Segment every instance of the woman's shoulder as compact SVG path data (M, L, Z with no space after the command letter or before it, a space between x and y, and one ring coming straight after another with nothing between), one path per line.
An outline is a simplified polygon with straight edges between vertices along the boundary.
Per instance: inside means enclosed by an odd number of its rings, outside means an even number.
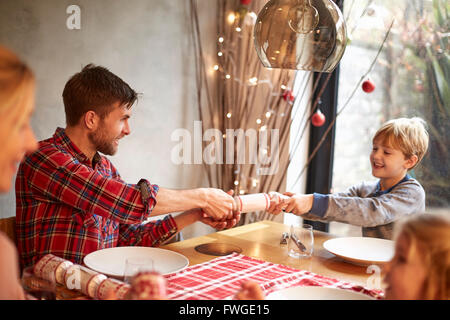
M7 235L0 231L0 284L1 282L0 291L0 300L11 299L24 299L24 293L20 284L19 278L18 257L17 251L13 241L9 239Z

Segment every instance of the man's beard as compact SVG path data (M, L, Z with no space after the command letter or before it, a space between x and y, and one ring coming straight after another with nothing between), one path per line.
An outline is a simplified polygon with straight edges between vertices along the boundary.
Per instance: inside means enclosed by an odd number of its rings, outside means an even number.
M106 133L105 130L99 129L97 129L97 130L91 133L89 133L88 137L90 141L95 147L98 152L100 152L105 155L114 155L117 151L117 147L114 143L114 141L118 138L109 138Z

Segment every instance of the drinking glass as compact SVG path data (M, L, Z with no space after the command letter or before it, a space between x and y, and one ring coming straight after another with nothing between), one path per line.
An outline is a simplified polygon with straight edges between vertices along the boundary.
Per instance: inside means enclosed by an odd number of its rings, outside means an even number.
M297 227L291 226L288 241L288 255L294 258L308 258L312 256L314 243L313 228L311 225L305 224L303 226Z
M149 258L134 257L130 258L127 258L125 262L124 276L124 280L126 283L130 283L132 278L137 274L141 272L148 272L155 271L154 268L154 263L153 259Z

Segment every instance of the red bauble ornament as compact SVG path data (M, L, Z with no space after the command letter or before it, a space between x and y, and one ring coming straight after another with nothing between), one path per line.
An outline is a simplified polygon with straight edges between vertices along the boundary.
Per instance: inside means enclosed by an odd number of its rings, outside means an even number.
M283 94L283 97L285 101L292 102L296 99L295 98L293 95L291 90L285 90Z
M364 92L369 93L373 92L375 89L375 84L369 79L367 80L365 80L362 84L362 88Z
M323 126L326 120L325 115L319 110L317 110L313 115L311 118L311 122L313 126L318 127L319 127Z
M249 5L250 4L252 0L240 0L240 3L243 5Z

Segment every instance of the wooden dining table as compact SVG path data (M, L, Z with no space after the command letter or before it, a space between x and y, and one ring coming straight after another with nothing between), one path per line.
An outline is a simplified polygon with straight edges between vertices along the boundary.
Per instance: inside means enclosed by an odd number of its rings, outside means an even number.
M299 269L304 270L328 277L357 284L364 286L368 286L368 280L373 274L371 270L366 266L352 264L336 256L324 249L323 244L325 241L337 237L327 233L314 230L314 248L312 258L293 258L288 255L287 245L279 243L283 232L289 232L290 226L281 223L265 220L202 236L162 246L161 248L171 250L179 253L187 257L191 266L209 261L218 257L213 255L198 252L195 248L200 245L210 243L220 243L232 245L242 249L241 254L258 259Z
M311 258L293 258L288 255L287 245L279 243L284 232L289 232L290 226L281 223L265 220L206 235L172 243L162 246L160 248L177 252L189 259L189 266L205 263L218 257L218 255L207 254L199 252L196 247L206 244L218 244L231 246L240 249L240 254L260 260L283 265L296 269L308 271L323 276L365 287L368 287L368 280L374 274L365 266L352 264L336 256L324 249L323 245L325 241L337 237L327 233L314 230L314 250ZM57 299L67 300L88 298L79 292L68 289L58 284Z

